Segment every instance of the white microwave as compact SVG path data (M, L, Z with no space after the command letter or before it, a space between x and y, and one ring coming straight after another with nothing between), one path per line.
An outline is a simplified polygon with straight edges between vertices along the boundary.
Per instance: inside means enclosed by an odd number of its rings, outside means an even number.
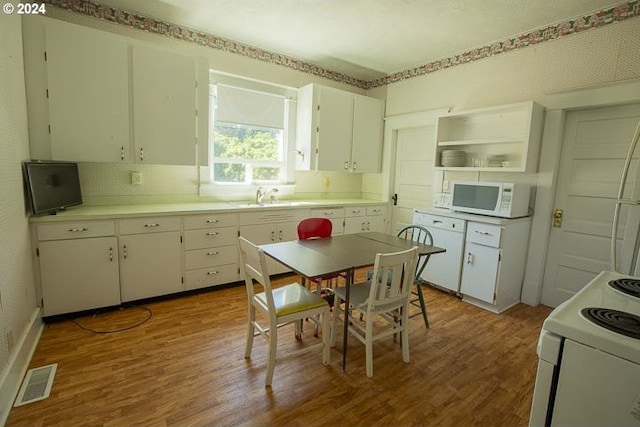
M530 188L527 183L481 182L468 182L454 181L452 184L452 189L449 208L455 211L485 215L507 218L514 218L527 216L529 213L529 202Z

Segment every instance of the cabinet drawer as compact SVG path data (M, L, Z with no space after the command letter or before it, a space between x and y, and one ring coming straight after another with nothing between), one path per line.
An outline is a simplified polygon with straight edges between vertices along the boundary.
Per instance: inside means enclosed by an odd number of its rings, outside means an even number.
M215 248L209 248L186 251L185 254L185 269L190 270L197 269L219 265L234 263L238 263L238 250L236 245L232 246L228 246Z
M115 225L113 221L86 221L84 222L77 222L42 224L37 226L38 241L57 240L83 238L109 236L115 235Z
M236 245L238 237L238 227L220 227L220 228L197 230L189 230L185 231L185 249L189 250L194 249L200 249L224 246Z
M338 208L328 207L326 208L315 208L310 210L310 217L319 217L341 219L344 215L344 208Z
M372 207L367 207L367 211L366 212L367 216L385 215L386 211L386 207L382 206L374 206Z
M435 215L425 214L422 213L414 217L414 223L418 225L424 226L430 229L440 229L445 230L456 231L463 233L465 229L465 220L449 217Z
M237 264L230 264L226 265L187 271L185 274L185 284L186 290L196 289L210 286L223 284L237 281L239 277Z
M157 217L135 218L120 220L118 222L119 228L119 232L121 235L132 234L138 234L158 232L175 231L181 230L181 218L177 216L173 217Z
M185 230L192 229L196 229L216 227L223 227L238 225L237 214L212 213L212 214L184 216L184 226Z
M345 210L345 217L362 217L366 215L367 209L368 208L364 207L360 206L361 207L346 207Z
M467 228L466 239L468 242L472 242L491 247L500 247L501 226L471 222L468 222Z

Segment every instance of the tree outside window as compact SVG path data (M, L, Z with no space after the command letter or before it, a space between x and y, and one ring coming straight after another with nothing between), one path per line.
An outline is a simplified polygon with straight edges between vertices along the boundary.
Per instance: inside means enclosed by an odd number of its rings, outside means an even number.
M211 111L212 179L214 183L225 184L286 183L287 168L285 162L285 135L287 126L285 100L283 96L223 85L211 85Z
M213 170L213 182L226 183L275 182L281 181L283 134L283 130L274 128L261 128L237 124L218 123L214 125L213 134L214 157Z

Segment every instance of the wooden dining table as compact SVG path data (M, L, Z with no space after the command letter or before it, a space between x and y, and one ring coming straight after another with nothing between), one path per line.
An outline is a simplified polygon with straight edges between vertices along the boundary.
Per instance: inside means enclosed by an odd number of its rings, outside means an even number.
M286 266L304 278L309 279L324 277L340 273L346 273L346 284L345 307L349 306L350 287L353 283L355 269L374 265L376 254L383 253L399 252L417 246L419 256L423 257L445 252L444 248L424 244L379 232L364 232L355 234L335 235L327 238L287 241L260 245L261 249L270 257ZM348 311L346 309L343 330L343 370L346 370L347 337L348 329Z

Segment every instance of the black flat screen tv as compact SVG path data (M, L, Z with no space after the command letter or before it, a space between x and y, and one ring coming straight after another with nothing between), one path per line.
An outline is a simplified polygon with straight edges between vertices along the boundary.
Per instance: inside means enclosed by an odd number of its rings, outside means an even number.
M64 210L68 207L82 204L82 197L77 163L73 162L49 161L34 161L23 162L23 175L27 208L32 215L46 213L54 215L60 210Z

